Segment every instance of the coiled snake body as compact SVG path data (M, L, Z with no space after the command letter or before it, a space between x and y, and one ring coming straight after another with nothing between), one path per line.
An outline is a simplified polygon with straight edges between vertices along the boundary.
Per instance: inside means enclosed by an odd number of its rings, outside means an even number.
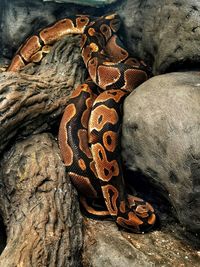
M44 29L37 35L31 36L19 50L13 59L7 71L17 71L24 67L28 62L40 62L45 54L49 52L49 46L65 35L71 33L82 34L81 51L84 62L88 70L90 77L86 82L75 89L70 98L61 121L59 132L59 143L62 156L70 177L80 194L80 199L83 207L89 214L95 217L106 217L111 216L116 222L120 226L134 232L139 233L149 230L154 225L156 218L153 208L150 204L139 198L127 194L123 177L120 154L120 133L121 127L122 105L123 101L127 94L147 79L150 73L148 68L144 62L130 56L117 34L120 27L120 20L117 14L104 16L91 21L88 16L78 16L74 19L63 19ZM98 204L102 199L104 203L104 207L99 207Z

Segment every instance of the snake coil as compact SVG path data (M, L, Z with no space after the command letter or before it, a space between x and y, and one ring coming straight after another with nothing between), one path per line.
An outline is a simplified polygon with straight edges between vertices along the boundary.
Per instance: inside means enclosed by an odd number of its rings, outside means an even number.
M139 233L150 230L155 222L156 218L153 207L142 199L127 194L123 176L120 153L120 133L121 127L122 105L124 98L135 88L149 78L150 72L148 66L142 61L131 56L122 43L117 33L120 27L120 19L118 15L112 14L92 20L87 16L78 16L72 19L68 18L63 19L48 27L40 31L38 34L31 37L23 44L14 57L7 71L18 71L30 62L40 62L45 55L50 50L50 46L58 40L67 34L82 34L81 49L82 56L90 77L84 84L78 86L71 95L62 118L59 131L59 143L63 160L67 168L70 178L80 194L80 201L86 212L94 217L103 218L112 217L118 225L135 233ZM103 206L98 203L104 202Z

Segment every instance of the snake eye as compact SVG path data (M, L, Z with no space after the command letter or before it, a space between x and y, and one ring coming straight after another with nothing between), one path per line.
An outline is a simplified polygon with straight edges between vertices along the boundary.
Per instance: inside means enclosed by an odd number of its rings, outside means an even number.
M87 20L85 18L81 18L80 21L81 22L85 22Z

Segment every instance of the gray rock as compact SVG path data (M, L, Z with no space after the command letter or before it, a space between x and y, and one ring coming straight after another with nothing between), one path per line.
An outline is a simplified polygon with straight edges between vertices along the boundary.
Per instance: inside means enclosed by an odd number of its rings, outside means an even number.
M138 56L149 61L153 66L153 70L155 74L166 72L168 70L184 68L190 69L192 67L200 60L200 26L200 19L199 14L200 6L200 2L195 0L164 0L153 1L149 0L144 1L138 0L127 0L123 5L118 7L118 12L123 19L125 27L127 44L130 49Z
M82 5L86 5L93 6L97 7L102 6L116 2L118 0L42 0L45 2L50 2L48 1L52 2L65 3L70 3Z
M168 197L174 208L177 216L180 221L187 229L198 232L200 231L200 141L200 76L199 72L189 72L187 73L171 73L155 77L142 84L132 94L126 98L124 106L123 141L123 154L127 167L132 170L139 170L148 176L152 178L153 182L160 185L160 189L164 189L169 193Z
M197 251L196 251L182 242L182 240L174 236L174 231L170 232L168 231L164 232L158 231L143 235L138 235L119 231L114 223L110 222L98 222L90 220L85 220L85 234L83 256L83 267L123 267L127 266L134 267L146 267L161 266L165 267L178 266L189 266L198 267L200 256Z

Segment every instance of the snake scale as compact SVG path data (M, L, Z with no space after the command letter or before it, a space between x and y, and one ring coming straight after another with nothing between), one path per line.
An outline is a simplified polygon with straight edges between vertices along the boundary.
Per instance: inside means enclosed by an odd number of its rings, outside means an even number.
M51 45L67 34L82 34L81 49L82 56L90 77L84 84L78 86L71 95L61 121L58 136L60 148L64 163L71 179L80 194L80 201L85 211L92 216L98 218L113 218L118 225L130 231L137 233L145 232L151 229L155 223L156 219L155 213L153 207L147 202L142 199L128 194L126 188L123 176L120 152L120 140L122 109L122 104L125 97L136 87L149 78L150 74L148 66L142 61L131 56L126 49L118 35L121 22L118 14L112 14L93 19L88 16L82 15L72 18L64 18L49 26L27 39L17 52L7 70L8 71L18 71L30 62L40 62L47 52L48 53Z

